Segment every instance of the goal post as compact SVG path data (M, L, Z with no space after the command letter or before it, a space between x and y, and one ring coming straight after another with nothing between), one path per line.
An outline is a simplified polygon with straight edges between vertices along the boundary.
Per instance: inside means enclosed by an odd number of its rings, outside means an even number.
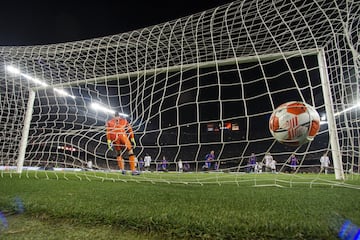
M331 93L325 58L324 50L322 48L318 53L318 58L320 78L321 78L323 92L325 109L326 109L326 116L329 132L329 137L331 149L331 153L333 161L335 176L336 180L343 180L345 179L342 160L341 151L338 137L338 133L336 124L335 120L335 116L333 108L333 102L331 97Z
M36 95L35 90L34 92L31 88L29 91L29 96L27 100L27 106L23 124L23 127L21 136L21 140L19 146L19 151L17 159L17 172L20 173L22 172L25 158L26 148L28 144L28 139L33 110L34 103Z
M195 69L200 69L209 68L217 66L225 66L234 65L242 63L252 63L262 61L269 61L274 60L281 59L285 57L289 57L304 56L315 55L320 51L317 49L302 49L294 51L273 53L269 54L236 57L227 59L217 60L187 64L158 68L146 69L134 72L121 73L112 75L108 75L94 78L78 80L66 83L56 84L49 86L41 86L33 88L36 90L41 90L49 88L65 87L69 87L77 85L81 85L87 83L103 83L109 81L125 79L132 78L140 76L149 76L157 74L166 73L170 73L190 70Z
M229 173L238 174L252 171L247 162L254 152L259 164L267 153L271 153L277 162L276 170L282 174L298 174L313 173L316 179L325 173L320 170L320 156L329 150L332 164L329 171L337 181L347 180L347 174L359 174L359 108L359 43L358 39L360 4L355 1L299 0L281 1L251 0L233 2L219 7L171 21L126 33L74 42L24 47L0 47L0 128L4 129L0 134L0 173L52 170L58 176L57 171L64 171L64 178L70 172L80 178L105 174L109 179L122 181L114 151L109 150L106 141L105 124L115 110L124 113L133 127L137 144L135 153L140 163L145 156L152 155L151 171L157 173L162 171L162 159L167 158L169 172L177 172L179 162L183 164L184 172L208 172L213 174L204 175L204 181L215 179L219 183L228 181ZM326 124L321 125L320 130L313 141L297 147L291 147L278 143L268 131L269 117L276 107L288 101L301 101L313 106L322 115L326 115ZM187 182L186 177L179 175L175 180L164 173L163 178L150 174L143 176L143 181L154 181L154 176L161 180ZM206 171L205 156L212 151L216 152L210 170ZM298 169L290 168L289 158L293 153L298 159ZM100 106L103 110L95 109L93 104ZM125 162L128 156L124 153Z
M331 94L327 69L325 58L324 51L325 50L321 49L318 54L319 71L322 84L323 93L324 97L324 103L326 111L326 116L329 132L329 137L331 149L331 153L333 161L335 176L336 180L343 180L345 179L340 148L336 123L335 120L335 116L333 108L333 102L331 96Z
M337 135L337 130L332 107L332 102L326 64L324 60L324 50L310 49L308 50L302 50L291 52L285 52L261 55L254 56L240 57L215 61L177 66L173 66L165 68L153 69L148 69L140 71L101 77L92 79L77 80L77 81L64 84L59 84L52 86L35 87L35 90L39 91L49 89L47 88L70 87L80 85L86 83L105 83L108 81L120 80L140 76L149 76L165 72L168 73L197 69L210 68L216 66L226 66L246 63L263 62L282 59L288 57L293 57L318 55L319 72L321 80L324 97L324 103L327 115L327 120L332 157L334 164L335 179L340 180L344 180L344 176L339 143ZM26 113L25 114L24 124L17 163L17 172L21 173L24 161L25 154L30 127L31 120L35 98L35 91L30 88Z

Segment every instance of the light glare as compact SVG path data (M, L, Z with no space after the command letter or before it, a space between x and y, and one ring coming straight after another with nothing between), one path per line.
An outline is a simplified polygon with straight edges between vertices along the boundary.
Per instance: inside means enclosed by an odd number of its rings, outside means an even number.
M105 112L106 113L115 114L115 111L101 105L97 103L92 103L91 106L94 110L99 111Z
M342 114L343 113L347 112L358 107L360 107L360 103L357 104L353 106L343 110L334 114L334 116L338 116Z
M64 96L68 96L73 98L74 100L75 98L76 97L69 94L65 91L63 89L59 89L55 88L53 90L58 93Z
M47 83L40 80L29 75L22 73L21 72L19 69L14 67L10 65L8 65L7 67L6 65L6 70L10 72L11 73L15 74L20 75L29 81L33 82L34 83L45 87L49 86ZM72 98L75 99L76 97L67 93L67 92L61 89L53 88L54 91L64 96L67 96Z
M339 116L344 113L356 108L360 107L360 102L355 105L351 107L345 109L341 111L334 114L335 117ZM320 121L320 125L327 124L328 122L326 121L326 117L324 114L321 118L322 121ZM324 116L324 120L323 118Z
M20 70L10 65L8 65L7 67L6 65L6 70L10 72L11 73L16 74L20 74Z
M44 82L39 80L39 79L34 78L28 75L21 73L21 77L22 76L28 80L33 82L39 85L46 86L48 86L48 84Z
M115 111L110 109L110 108L103 106L98 103L93 102L92 104L91 102L91 106L94 110L99 111L100 111L114 115L115 113ZM128 117L128 114L123 113L119 113L119 116Z
M123 113L118 113L119 115L124 117L128 117L130 115Z

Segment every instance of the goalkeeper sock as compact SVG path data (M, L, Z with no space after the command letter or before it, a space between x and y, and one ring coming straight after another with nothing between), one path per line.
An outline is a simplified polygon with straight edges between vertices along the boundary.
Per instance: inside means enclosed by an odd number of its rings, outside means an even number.
M122 157L120 156L117 157L117 162L120 170L124 170L124 162Z
M135 160L136 158L134 154L130 154L132 155L129 155L129 158L130 170L134 172L136 170L135 165Z

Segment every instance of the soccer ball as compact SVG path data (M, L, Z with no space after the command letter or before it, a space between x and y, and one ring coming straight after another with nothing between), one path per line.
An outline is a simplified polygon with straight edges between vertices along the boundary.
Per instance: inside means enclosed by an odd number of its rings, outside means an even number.
M292 146L299 146L308 142L312 141L318 132L320 128L320 117L317 111L313 107L308 104L302 102L292 101L283 104L276 108L273 112L270 118L269 123L269 129L274 138L281 143Z

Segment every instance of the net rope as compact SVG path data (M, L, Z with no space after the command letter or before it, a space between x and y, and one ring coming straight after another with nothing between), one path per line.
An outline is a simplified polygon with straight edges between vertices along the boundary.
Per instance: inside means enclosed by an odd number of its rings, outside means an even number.
M330 179L320 170L319 159L325 151L331 156L333 149L329 141L329 130L327 124L323 124L318 135L313 142L297 147L284 146L273 139L268 129L269 116L278 105L293 100L302 101L314 106L320 114L326 113L318 54L323 52L332 102L332 110L336 125L343 166L347 179L357 178L359 174L359 115L357 106L359 101L359 25L360 3L356 1L321 1L307 0L277 1L254 0L250 1L237 1L202 12L161 24L120 34L81 41L47 45L15 47L9 46L0 47L0 117L0 174L15 174L17 168L31 92L35 93L26 145L22 175L28 177L74 179L178 183L215 184L252 182L255 186L262 179L271 179L269 184L282 185L286 178L287 187L301 179L306 179L309 184L321 181L326 184ZM135 134L137 145L135 153L139 161L148 153L153 159L150 171L142 171L141 176L123 176L118 169L115 152L107 150L105 124L112 114L91 109L92 102L128 115ZM276 175L264 174L249 174L248 158L254 152L258 162L262 162L266 152L271 153L276 161ZM205 157L212 149L216 153L210 169L204 169ZM291 171L288 160L293 152L300 161L295 171ZM178 163L180 159L190 168L179 172ZM163 155L168 161L167 170L163 173L161 166ZM334 171L332 164L329 169L330 176ZM87 165L90 160L92 164L91 170Z

